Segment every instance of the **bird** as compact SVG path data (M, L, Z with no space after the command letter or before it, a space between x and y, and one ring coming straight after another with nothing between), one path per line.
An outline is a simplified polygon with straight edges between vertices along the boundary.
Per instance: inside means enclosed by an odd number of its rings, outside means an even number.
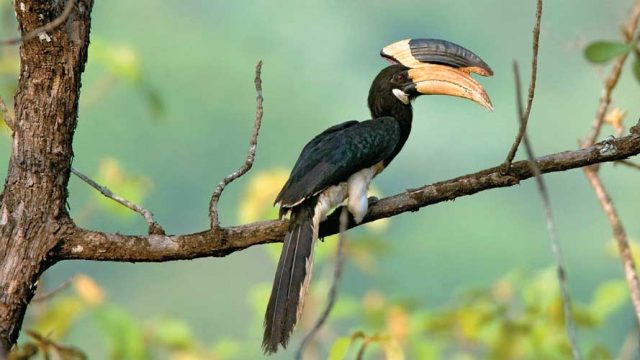
M346 201L346 206L356 224L362 222L368 210L367 190L373 178L382 172L402 149L411 132L413 114L411 102L421 95L448 95L469 99L493 111L491 100L485 90L471 75L491 76L494 72L480 57L464 47L444 39L403 39L383 48L379 54L391 63L379 72L372 82L368 96L368 103L371 119L363 121L351 120L328 128L309 141L302 150L285 184L275 199L275 205L280 207L279 215L281 219L291 214L264 320L263 350L267 355L277 352L280 346L285 349L293 330L301 315L312 272L314 247L318 236L320 224L332 209Z

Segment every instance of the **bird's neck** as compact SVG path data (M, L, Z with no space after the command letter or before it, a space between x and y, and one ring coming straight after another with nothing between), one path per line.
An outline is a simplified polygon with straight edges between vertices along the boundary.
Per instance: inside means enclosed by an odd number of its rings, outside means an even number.
M412 108L410 104L406 105L399 103L385 109L380 109L376 111L372 108L372 115L374 119L382 117L392 117L396 119L400 127L400 138L398 143L392 154L383 162L385 166L389 164L401 150L410 135L412 123Z

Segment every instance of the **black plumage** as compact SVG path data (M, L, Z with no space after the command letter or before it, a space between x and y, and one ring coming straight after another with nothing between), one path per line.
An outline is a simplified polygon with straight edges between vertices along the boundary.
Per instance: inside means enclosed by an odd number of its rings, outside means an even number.
M302 304L301 299L306 291L305 280L310 275L311 267L307 265L307 261L312 261L313 248L315 244L312 223L315 203L313 197L295 208L292 212L289 230L285 238L281 255L278 265L269 303L266 312L264 324L265 328L263 342L263 350L267 353L275 353L279 345L286 347L291 333L298 319Z
M264 326L263 348L266 353L276 352L279 345L286 347L303 305L306 288L311 275L313 251L318 232L317 223L314 223L315 209L320 192L330 187L344 182L357 171L380 164L384 167L393 159L403 146L410 132L412 112L410 104L404 104L394 97L391 87L398 82L409 82L405 74L394 80L398 74L403 74L408 69L401 65L391 65L381 71L373 82L369 95L369 106L373 119L364 121L349 121L330 127L312 139L303 149L286 183L274 201L281 206L281 216L291 210L291 220L285 239L265 317Z
M286 347L301 313L312 270L314 246L318 236L320 222L330 209L338 205L348 197L347 206L356 221L361 221L366 214L368 207L366 194L370 181L392 161L403 147L411 132L412 114L411 101L421 94L444 94L468 98L490 109L491 104L482 87L470 77L468 73L490 74L491 70L481 59L471 52L452 43L436 40L405 40L383 48L382 55L395 63L381 71L373 81L369 92L368 105L373 119L360 122L350 121L330 127L315 137L305 145L286 183L274 201L280 206L280 217L291 211L291 218L286 235L264 321L263 349L267 354L276 352L279 346ZM424 66L429 60L436 65Z
M294 167L288 180L275 200L281 207L288 208L313 195L317 194L328 187L345 181L354 173L354 169L362 169L370 167L382 161L391 155L399 141L400 135L400 128L397 120L391 117L384 117L361 122L351 121L329 128L309 142L303 149Z

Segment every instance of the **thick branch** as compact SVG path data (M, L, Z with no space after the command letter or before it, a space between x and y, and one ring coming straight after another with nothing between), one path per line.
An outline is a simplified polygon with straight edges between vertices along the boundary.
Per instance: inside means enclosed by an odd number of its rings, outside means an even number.
M213 256L224 256L236 251L255 245L282 241L287 227L286 221L268 221L234 227L222 228L218 231L209 230L196 234L166 236L162 235L134 236L98 232L68 226L61 233L61 240L57 249L52 255L58 259L78 259L112 261L155 262ZM509 174L503 175L500 166L404 192L378 201L371 206L364 223L410 211L416 211L426 206L495 188L512 186L533 176L527 161L520 161L513 163ZM606 144L597 144L586 149L558 153L538 158L536 164L542 173L558 172L603 162L608 162L624 159L640 153L640 134L635 133L628 136L612 140ZM339 208L322 225L320 231L321 236L327 236L339 232ZM349 227L355 226L351 221Z

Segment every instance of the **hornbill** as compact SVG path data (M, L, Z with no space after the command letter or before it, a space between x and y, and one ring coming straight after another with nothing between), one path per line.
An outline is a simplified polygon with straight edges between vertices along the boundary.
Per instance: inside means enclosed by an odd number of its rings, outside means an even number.
M372 179L392 161L403 147L411 131L412 117L411 101L421 95L449 95L470 99L492 111L492 105L483 87L471 77L470 72L489 77L493 73L489 66L471 51L448 41L429 39L410 39L397 42L382 49L381 55L392 63L376 76L369 91L368 104L372 119L364 121L349 121L330 127L312 139L303 149L287 181L275 200L280 209L280 219L290 212L290 220L264 321L263 350L267 353L277 352L279 344L286 348L291 333L301 314L312 271L313 251L320 224L326 217L329 211L344 201L355 222L360 223L366 215L368 208L367 190Z

